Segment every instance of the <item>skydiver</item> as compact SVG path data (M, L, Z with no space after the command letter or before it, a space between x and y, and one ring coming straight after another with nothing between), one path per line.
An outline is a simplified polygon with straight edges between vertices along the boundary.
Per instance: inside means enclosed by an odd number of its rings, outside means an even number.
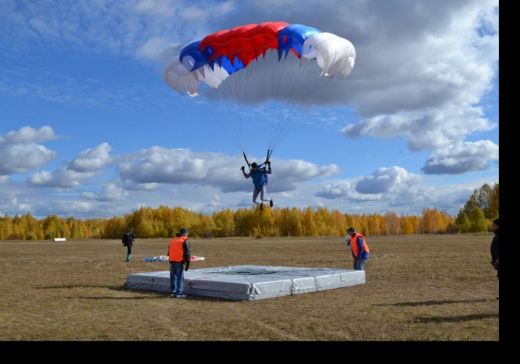
M272 173L270 161L266 161L265 164L268 167L263 166L259 168L256 162L253 162L249 173L245 173L245 167L241 165L241 170L243 174L246 179L250 177L252 178L254 186L252 199L255 204L259 204L261 209L263 209L263 201L269 201L270 207L273 207L273 198L266 198L266 185L268 181L268 176L266 175ZM256 201L259 194L261 202Z

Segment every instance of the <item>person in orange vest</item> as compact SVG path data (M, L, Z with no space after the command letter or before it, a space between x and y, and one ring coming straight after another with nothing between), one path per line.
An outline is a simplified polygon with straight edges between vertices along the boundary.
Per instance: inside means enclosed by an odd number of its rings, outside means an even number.
M171 298L185 298L184 291L184 271L188 271L190 264L190 248L188 240L188 229L183 228L177 233L175 238L171 239L169 243L168 254L170 266L170 284Z
M347 234L344 239L347 245L350 246L352 254L354 261L353 266L354 270L364 270L365 263L368 258L369 254L369 248L366 242L365 237L361 234L356 232L355 228L351 227L347 230Z

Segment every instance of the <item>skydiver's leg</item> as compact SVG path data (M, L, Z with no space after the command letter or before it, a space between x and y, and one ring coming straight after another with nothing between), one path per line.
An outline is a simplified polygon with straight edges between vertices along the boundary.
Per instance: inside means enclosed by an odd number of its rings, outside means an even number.
M266 186L264 185L263 184L260 194L261 201L269 201L271 208L273 204L272 202L272 198L268 198L264 195L266 195Z
M261 204L261 203L256 201L260 192L262 191L260 190L259 190L255 187L254 186L253 192L253 196L252 198L254 203L257 204Z

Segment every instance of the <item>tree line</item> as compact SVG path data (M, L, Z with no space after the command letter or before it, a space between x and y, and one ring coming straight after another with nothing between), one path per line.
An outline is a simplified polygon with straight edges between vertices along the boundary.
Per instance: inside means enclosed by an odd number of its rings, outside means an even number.
M498 216L499 198L499 187L498 183L493 186L486 184L475 190L456 217L434 208L425 208L420 215L398 215L394 212L387 212L383 214L349 214L323 207L314 209L309 207L304 209L292 208L259 209L253 208L233 210L225 209L209 215L178 207L160 206L156 208L143 207L129 214L103 219L77 219L72 217L64 218L53 215L38 220L29 213L12 217L7 216L0 217L0 240L41 240L62 237L70 239L100 238L105 239L119 239L126 230L132 228L138 238L170 238L182 227L188 227L192 236L202 238L244 236L250 237L305 236L343 236L349 226L353 226L365 236L411 234L434 234L483 232L490 231L490 221Z

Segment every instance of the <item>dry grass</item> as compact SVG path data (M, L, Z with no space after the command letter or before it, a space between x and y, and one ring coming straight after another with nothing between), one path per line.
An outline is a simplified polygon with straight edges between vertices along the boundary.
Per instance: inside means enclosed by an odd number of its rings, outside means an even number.
M194 297L184 300L173 300L162 294L122 290L127 274L146 271L167 270L168 264L141 262L142 257L165 254L167 248L167 239L136 240L135 261L124 263L126 249L116 240L89 240L55 243L44 241L0 241L0 340L236 340L498 340L498 284L495 272L489 263L489 246L491 235L440 236L370 237L371 256L366 266L366 285L251 302L238 302ZM247 264L313 267L351 268L351 259L341 238L302 238L252 239L235 238L231 239L191 239L192 254L206 256L206 261L192 263L192 268Z

